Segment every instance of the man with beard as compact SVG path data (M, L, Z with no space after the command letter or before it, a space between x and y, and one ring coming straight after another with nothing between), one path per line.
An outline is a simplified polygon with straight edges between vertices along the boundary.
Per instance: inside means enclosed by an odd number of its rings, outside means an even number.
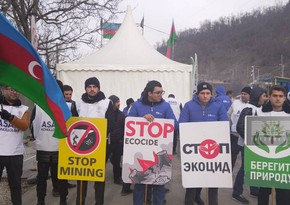
M75 109L72 112L73 116L85 117L96 118L107 118L107 132L110 133L113 121L113 114L114 112L112 104L110 100L105 98L104 93L100 89L100 84L99 80L95 77L90 77L85 82L85 92L80 99L77 100ZM88 181L77 181L77 194L76 205L84 205L85 203L87 191ZM104 203L105 182L95 182L95 205L103 205Z

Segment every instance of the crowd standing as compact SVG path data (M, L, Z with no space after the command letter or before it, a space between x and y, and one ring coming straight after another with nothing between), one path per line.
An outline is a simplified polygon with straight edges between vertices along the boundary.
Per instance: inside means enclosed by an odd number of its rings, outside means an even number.
M115 184L122 185L121 192L122 197L131 193L131 184L123 183L121 176L122 171L121 162L123 151L124 129L126 116L135 117L144 117L148 122L153 122L155 118L173 119L175 123L175 129L173 145L173 154L177 153L178 131L178 123L193 122L224 121L229 121L230 125L231 157L232 168L234 168L238 154L241 153L242 163L234 182L232 195L232 199L244 204L250 203L243 194L244 174L244 150L245 116L290 116L290 105L286 98L287 94L285 88L278 86L273 86L269 92L269 99L267 103L267 91L259 87L246 87L242 88L239 99L234 99L232 91L226 92L224 86L215 86L216 97L213 93L213 88L211 84L204 82L198 84L197 89L192 98L182 107L182 103L171 93L167 99L163 99L164 91L160 82L153 80L147 83L140 98L134 102L133 98L128 98L124 110L120 112L120 100L118 96L112 95L107 99L100 88L100 82L95 76L85 80L85 93L74 102L71 98L73 91L72 86L59 84L62 89L66 101L74 116L84 117L107 118L107 136L106 162L109 158L113 166L113 180ZM50 170L53 188L60 196L60 205L66 205L69 185L67 180L57 180L58 148L58 139L52 137L53 129L41 129L42 124L51 121L47 114L37 106L34 107L30 120L27 106L22 105L19 99L19 93L10 87L4 86L0 99L1 109L0 114L1 118L0 133L1 137L0 146L0 181L4 168L6 168L11 195L12 205L22 205L21 192L21 178L23 166L23 133L30 125L37 149L37 166L38 170L36 191L39 205L45 204L47 179ZM145 198L148 198L147 204L160 205L165 205L165 185L151 185L135 184L133 192L133 205L143 205ZM186 188L184 200L184 205L204 204L201 194L201 188ZM268 205L271 188L259 187L250 187L250 194L257 198L257 205ZM77 188L76 205L85 205L88 188L88 181L77 181ZM106 204L104 200L105 182L94 182L95 204L100 205ZM290 204L290 189L276 189L276 205L283 205ZM218 188L208 188L208 199L209 205L218 205ZM150 201L151 197L148 193L152 193L153 201Z

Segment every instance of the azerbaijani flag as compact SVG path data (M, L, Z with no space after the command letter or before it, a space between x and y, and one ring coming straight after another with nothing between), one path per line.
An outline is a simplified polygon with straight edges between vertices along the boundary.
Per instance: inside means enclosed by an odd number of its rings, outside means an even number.
M172 20L172 24L169 40L167 42L167 50L166 57L171 58L171 56L173 52L174 42L176 41L177 37L174 24L174 20Z
M0 11L0 83L11 87L30 99L42 108L50 117L53 120L55 128L54 137L59 138L65 138L67 131L65 122L71 117L71 113L65 101L62 93L58 85L52 75L50 71L46 66L36 51L27 39L19 32L12 25Z
M103 34L103 38L110 39L113 37L118 30L121 25L122 24L116 23L104 23L102 26Z

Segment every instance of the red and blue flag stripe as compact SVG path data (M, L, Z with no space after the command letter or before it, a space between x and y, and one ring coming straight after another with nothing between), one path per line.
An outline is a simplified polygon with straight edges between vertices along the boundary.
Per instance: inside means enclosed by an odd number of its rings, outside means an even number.
M51 118L54 121L55 129L54 137L61 138L66 136L66 126L65 122L71 117L71 113L68 108L64 99L62 92L51 73L40 57L37 52L26 38L12 26L12 25L0 12L0 83L10 86L24 95L40 106Z

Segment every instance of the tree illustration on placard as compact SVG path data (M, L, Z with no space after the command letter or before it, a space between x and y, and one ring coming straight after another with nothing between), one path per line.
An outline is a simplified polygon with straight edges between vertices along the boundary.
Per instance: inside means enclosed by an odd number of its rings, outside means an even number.
M263 150L268 153L270 152L269 146L272 145L277 145L276 149L275 150L275 154L287 149L290 148L290 134L286 132L285 133L284 127L280 125L281 124L277 121L268 121L262 128L261 132L264 134L261 137L259 131L256 131L255 135L253 137L253 143L259 148ZM280 144L279 141L283 141ZM285 134L285 135L282 134L286 133Z

